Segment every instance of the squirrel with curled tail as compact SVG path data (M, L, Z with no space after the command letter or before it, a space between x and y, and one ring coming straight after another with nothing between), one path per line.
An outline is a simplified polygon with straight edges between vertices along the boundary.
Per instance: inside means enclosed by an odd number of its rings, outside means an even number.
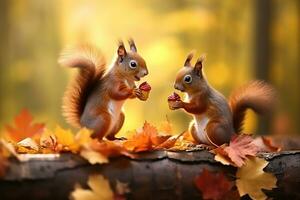
M177 74L174 88L182 92L186 93L187 101L182 101L179 96L179 95L175 93L168 98L169 107L173 110L181 108L192 115L194 119L190 125L189 130L194 139L199 143L214 146L218 146L229 142L233 135L241 133L246 111L247 109L251 109L257 113L262 114L270 111L274 104L274 100L275 94L273 88L269 85L261 81L253 81L232 93L227 102L226 98L223 95L209 85L202 71L203 63L205 56L201 56L196 62L194 66L192 66L191 61L193 57L193 53L190 53L187 57L183 68L181 68Z
M86 127L93 131L92 137L100 140L104 137L111 139L115 139L115 134L120 130L123 125L125 117L122 108L125 101L130 98L138 98L141 100L146 100L148 96L146 94L150 91L150 87L147 83L143 83L140 87L136 87L135 83L148 74L148 70L144 59L137 53L137 49L133 40L129 40L130 51L126 51L124 44L120 40L117 51L117 56L110 69L106 69L106 63L100 51L91 46L81 46L75 49L63 52L59 60L61 65L73 68L78 68L79 72L74 80L67 89L64 96L63 107L63 113L69 123L76 127Z

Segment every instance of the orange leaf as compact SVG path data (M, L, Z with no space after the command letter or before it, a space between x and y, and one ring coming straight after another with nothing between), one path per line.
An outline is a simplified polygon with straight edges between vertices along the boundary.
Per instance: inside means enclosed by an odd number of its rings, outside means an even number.
M229 144L229 146L225 145L223 145L213 150L213 152L215 152L218 156L218 154L224 158L228 158L230 163L231 162L238 167L240 167L245 164L245 159L249 156L255 156L259 149L254 143L253 141L254 141L252 137L247 135L240 135L232 138Z
M132 137L132 138L128 140L123 143L123 146L130 151L137 152L147 151L152 149L152 145L151 140L149 135L144 133L145 132L140 132L142 133L138 133Z
M145 122L141 132L136 132L136 133L132 138L128 140L123 143L123 146L130 151L137 152L147 151L152 150L152 142L154 142L158 143L159 141L158 142L159 139L154 136L157 135L157 129L149 124L148 122Z
M33 123L32 121L33 119L31 115L28 111L24 109L20 114L16 116L14 120L15 124L15 127L13 127L9 125L6 126L6 129L9 135L10 139L14 140L12 141L18 142L28 137L31 137L42 132L44 128L44 124L40 123Z
M190 141L190 142L197 143L194 139L190 132L189 131L185 131L183 134L183 140Z
M158 145L168 139L170 137L160 136L158 135L158 131L156 127L152 126L150 123L146 122L145 122L143 126L142 130L144 134L150 136L151 143L156 146L157 145Z
M155 147L155 149L168 149L173 147L177 141L184 133L184 132L178 135L175 135L167 139L167 140Z
M137 132L136 133L133 137L123 143L123 145L127 150L135 152L150 151L154 149L158 146L169 140L168 139L172 136L170 135L159 135L157 128L153 126L149 123L145 122L141 131ZM167 143L166 146L168 146Z
M173 130L173 126L170 122L168 118L168 116L165 122L164 120L160 125L159 127L159 131L167 134L172 134Z
M198 190L202 191L202 198L205 199L221 200L222 199L229 199L229 195L230 196L232 200L232 189L234 185L235 184L231 181L227 180L223 173L219 173L211 172L204 168L201 174L195 178L195 184Z
M130 157L132 157L132 155L120 144L118 144L118 141L103 141L93 140L90 144L91 149L95 151L100 152L103 156L108 157L106 158L113 157L123 155Z

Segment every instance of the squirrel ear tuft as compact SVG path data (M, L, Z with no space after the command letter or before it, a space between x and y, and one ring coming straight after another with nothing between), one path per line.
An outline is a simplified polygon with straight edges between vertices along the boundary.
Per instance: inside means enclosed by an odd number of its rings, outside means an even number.
M128 41L128 42L130 46L130 50L134 52L137 52L137 49L134 41L131 37Z
M188 54L184 64L185 67L191 67L192 65L191 66L191 61L194 55L195 51L194 50L192 51Z
M127 53L123 42L120 40L118 46L118 50L117 51L118 57L122 58L123 59L126 55Z
M198 59L194 67L194 71L195 71L197 75L201 76L202 74L203 61L206 59L206 54L202 54Z

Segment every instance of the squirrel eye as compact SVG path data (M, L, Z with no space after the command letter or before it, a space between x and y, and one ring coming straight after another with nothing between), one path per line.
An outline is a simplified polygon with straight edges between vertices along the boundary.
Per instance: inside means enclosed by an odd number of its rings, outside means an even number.
M135 69L137 66L137 62L134 60L130 60L129 65L130 68Z
M184 82L189 83L193 82L192 81L192 79L191 75L185 75L184 78Z

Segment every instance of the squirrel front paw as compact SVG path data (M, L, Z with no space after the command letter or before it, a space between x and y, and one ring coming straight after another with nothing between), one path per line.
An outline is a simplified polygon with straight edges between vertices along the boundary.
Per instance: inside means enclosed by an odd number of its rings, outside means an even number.
M134 96L140 99L142 98L142 91L138 88L134 88L133 91L133 96Z
M169 107L172 111L173 110L179 109L183 107L182 102L181 100L176 100L178 101L171 101L167 102L169 103Z

